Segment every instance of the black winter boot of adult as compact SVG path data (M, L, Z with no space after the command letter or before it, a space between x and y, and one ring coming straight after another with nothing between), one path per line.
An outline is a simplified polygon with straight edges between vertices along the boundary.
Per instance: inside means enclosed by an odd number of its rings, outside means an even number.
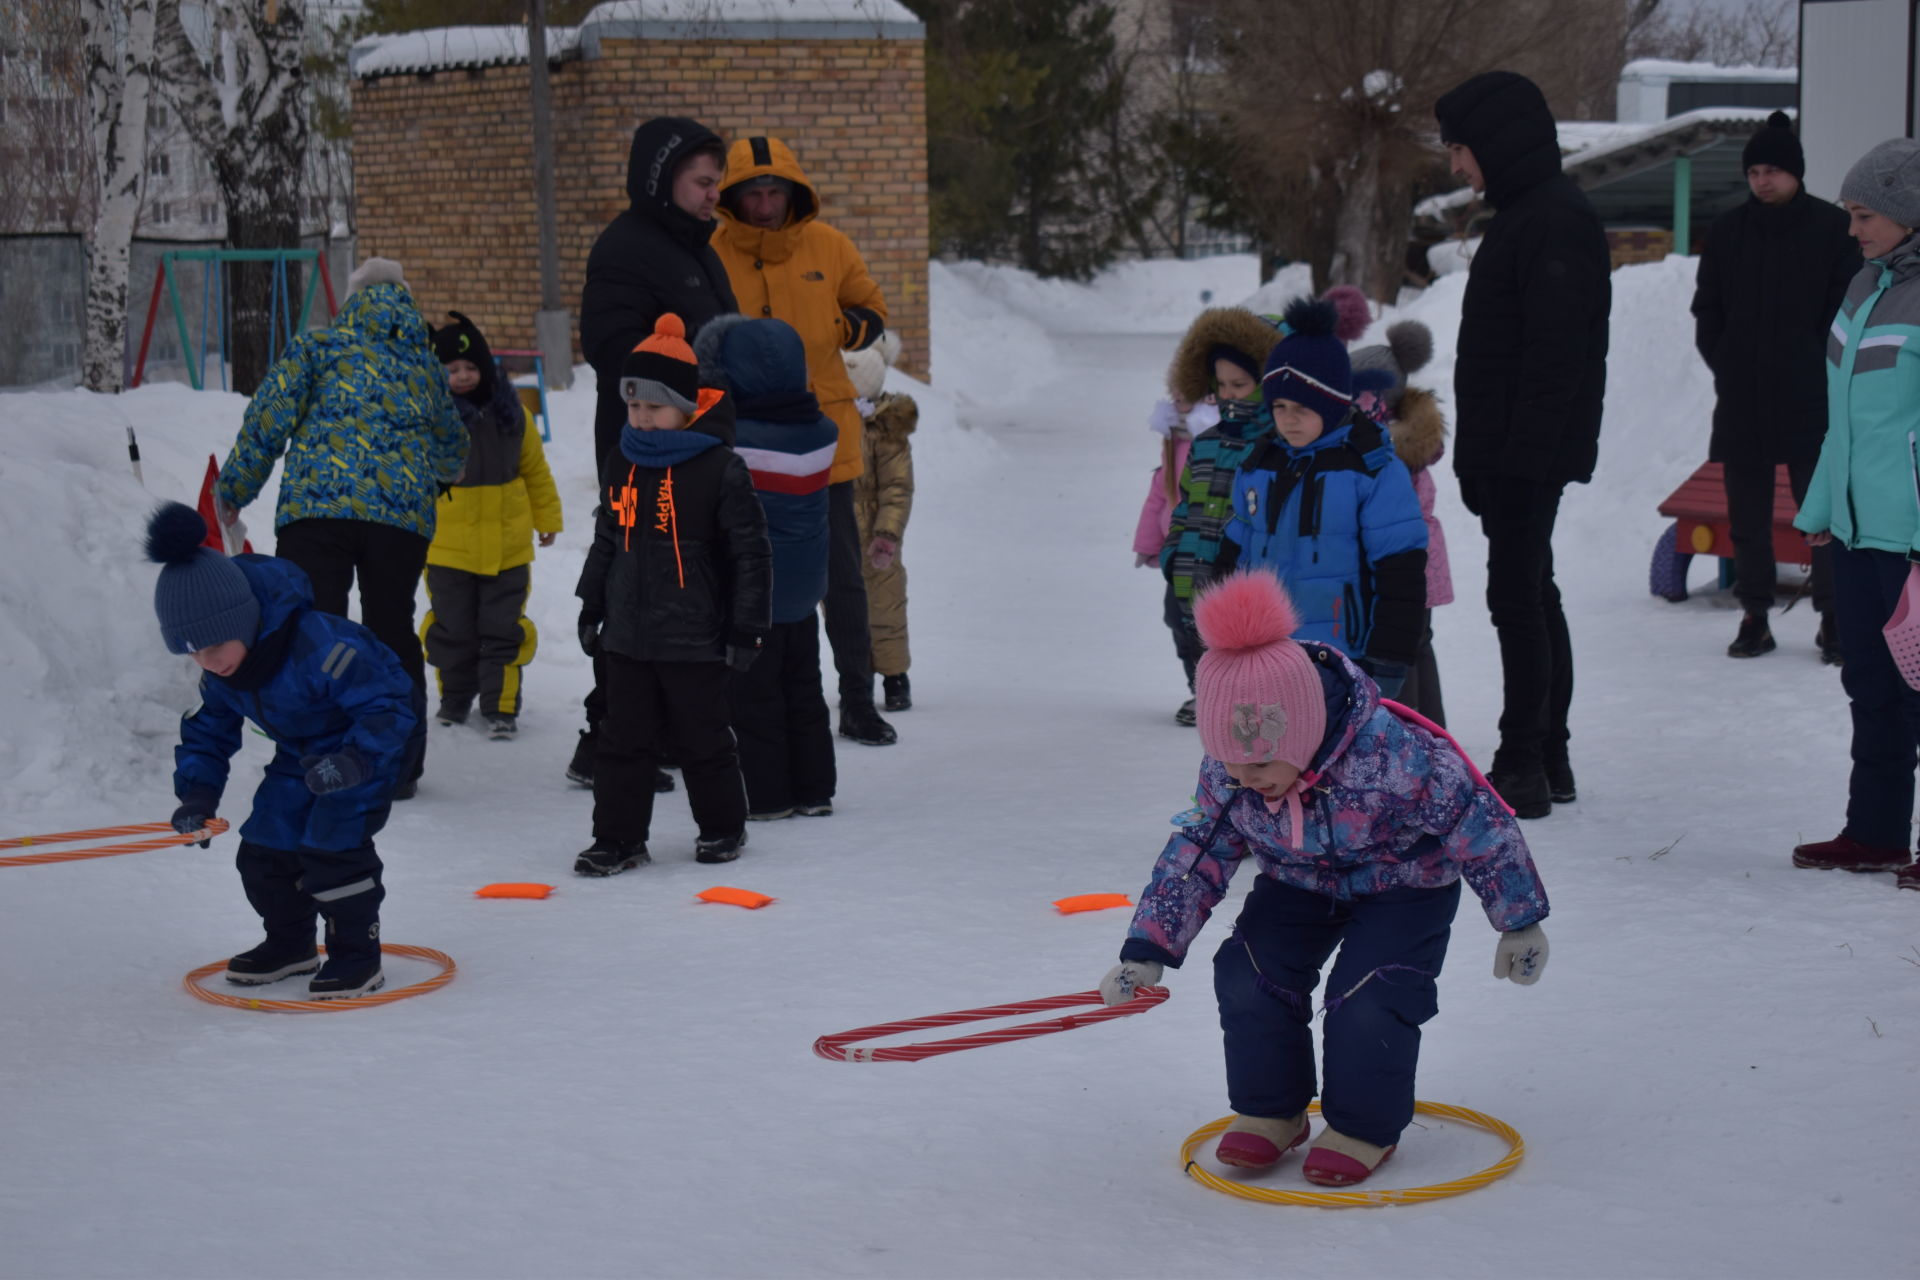
M596 741L593 729L579 731L579 738L570 762L566 769L566 777L578 786L592 788L594 780Z
M1844 664L1832 611L1828 611L1821 614L1821 622L1816 634L1816 644L1822 664L1837 666Z
M841 701L838 734L862 745L876 746L893 745L897 740L897 734L891 725L881 718L870 697L864 701Z
M1550 815L1552 811L1552 794L1546 771L1539 765L1497 764L1486 772L1487 781L1519 819L1536 819Z
M1728 656L1736 658L1754 658L1773 651L1777 647L1765 613L1748 612L1744 616L1735 640L1728 646Z
M1568 760L1547 760L1545 770L1551 802L1555 804L1571 804L1577 801L1577 792L1574 775Z

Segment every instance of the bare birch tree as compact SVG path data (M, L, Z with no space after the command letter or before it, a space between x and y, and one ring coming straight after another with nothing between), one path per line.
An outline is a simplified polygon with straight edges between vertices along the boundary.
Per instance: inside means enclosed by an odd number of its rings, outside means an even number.
M144 193L148 110L151 95L155 28L155 0L81 0L81 26L93 168L98 183L87 241L88 252L82 384L95 392L117 393L123 389L131 245Z
M206 0L196 8L207 19L204 30L191 33L182 18L183 0L157 0L157 65L162 86L187 132L212 163L225 206L229 245L240 249L289 249L299 247L301 190L308 142L309 120L304 52L305 0L278 0L277 5L263 5L254 0ZM232 317L233 386L249 395L265 376L271 349L272 271L266 264L244 264L228 271Z

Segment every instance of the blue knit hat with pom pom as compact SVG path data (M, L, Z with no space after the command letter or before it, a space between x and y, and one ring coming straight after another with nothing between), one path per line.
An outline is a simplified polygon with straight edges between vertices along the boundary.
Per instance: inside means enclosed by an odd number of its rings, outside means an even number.
M1346 347L1335 332L1339 317L1336 307L1329 302L1300 298L1289 304L1283 314L1288 334L1272 350L1267 358L1262 386L1267 403L1288 399L1319 413L1326 430L1332 430L1353 406L1355 398L1352 369Z
M181 503L165 503L150 516L146 539L147 557L163 566L155 587L155 608L165 644L171 653L186 654L233 640L255 641L260 619L260 605L243 571L231 558L205 545L207 525L199 513Z

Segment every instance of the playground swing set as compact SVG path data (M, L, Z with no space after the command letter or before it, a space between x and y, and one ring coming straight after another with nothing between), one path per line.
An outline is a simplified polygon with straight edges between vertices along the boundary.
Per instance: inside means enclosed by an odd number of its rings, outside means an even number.
M273 264L269 319L269 360L276 359L307 326L318 289L324 289L329 323L338 315L338 302L323 253L314 249L207 249L166 251L160 255L130 387L141 386L164 292L176 327L191 387L204 390L205 361L218 350L220 390L229 390L227 373L233 325L225 278L228 263L264 262ZM501 375L511 378L506 359L531 359L534 382L532 386L513 383L523 406L535 415L543 443L552 441L543 357L538 350L501 348L494 352ZM177 266L188 263L202 263L203 281L197 346L177 284ZM290 263L311 264L297 311L293 303Z

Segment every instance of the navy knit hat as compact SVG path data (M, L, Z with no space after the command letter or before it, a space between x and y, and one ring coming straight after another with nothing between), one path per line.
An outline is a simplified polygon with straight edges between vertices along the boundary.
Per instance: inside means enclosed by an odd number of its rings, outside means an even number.
M1339 314L1331 303L1300 298L1287 305L1283 318L1289 333L1269 352L1262 387L1267 403L1288 399L1319 413L1326 430L1334 429L1353 406L1355 398L1352 369L1346 347L1334 333Z
M1797 179L1805 179L1805 160L1803 148L1792 128L1792 120L1783 111L1774 111L1764 125L1752 135L1745 145L1742 156L1742 168L1748 169L1761 164L1770 165L1790 173Z
M145 544L148 557L162 566L155 588L155 608L164 642L171 653L187 654L236 639L252 644L259 629L260 605L243 571L231 558L203 544L209 530L199 513L181 503L165 503L150 516Z

